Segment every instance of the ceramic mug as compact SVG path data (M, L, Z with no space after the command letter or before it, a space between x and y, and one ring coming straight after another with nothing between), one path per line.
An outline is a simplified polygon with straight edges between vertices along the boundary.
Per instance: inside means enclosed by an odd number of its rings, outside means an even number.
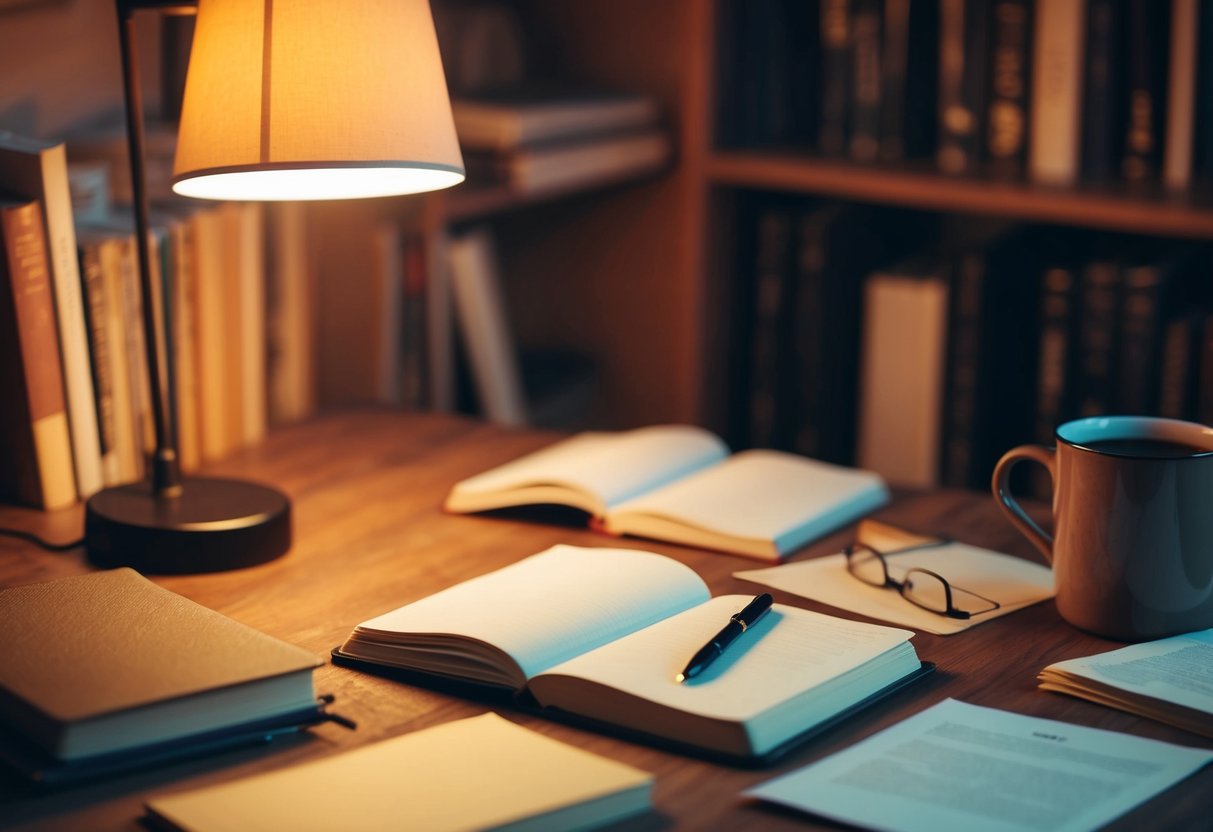
M1024 444L1005 453L994 468L992 490L1002 512L1050 561L1055 575L1057 608L1062 617L1079 628L1114 639L1144 640L1213 627L1213 428L1179 420L1134 416L1083 418L1063 424L1055 431L1056 449ZM1024 512L1008 488L1011 469L1025 459L1042 464L1052 477L1052 536Z

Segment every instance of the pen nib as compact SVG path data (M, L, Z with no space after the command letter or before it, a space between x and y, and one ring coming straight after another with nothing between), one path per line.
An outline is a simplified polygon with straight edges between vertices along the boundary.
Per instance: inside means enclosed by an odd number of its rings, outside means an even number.
M675 677L675 683L681 684L686 681L686 676L682 673L678 673Z

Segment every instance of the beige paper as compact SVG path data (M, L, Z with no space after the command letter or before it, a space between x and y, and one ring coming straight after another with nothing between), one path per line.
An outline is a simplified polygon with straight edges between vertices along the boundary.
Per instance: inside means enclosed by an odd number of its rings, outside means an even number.
M735 577L785 591L850 612L937 635L954 634L1053 596L1053 576L1049 568L1023 559L962 543L948 543L937 547L890 555L888 559L891 576L896 580L910 567L924 568L938 573L954 586L996 601L1001 605L998 609L975 615L968 619L956 619L923 609L904 599L896 589L875 587L858 580L847 571L845 555L839 554L767 568L733 573Z

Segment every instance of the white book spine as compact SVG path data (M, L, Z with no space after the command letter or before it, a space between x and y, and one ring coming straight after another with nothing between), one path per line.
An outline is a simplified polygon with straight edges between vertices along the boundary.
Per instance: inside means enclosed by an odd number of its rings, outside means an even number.
M1032 88L1031 137L1029 157L1029 178L1039 183L1053 185L1073 185L1078 179L1082 132L1081 115L1085 51L1086 0L1047 0L1036 5L1036 36Z
M494 423L510 426L524 425L528 422L525 401L516 354L499 282L492 239L488 231L479 229L452 240L449 246L450 278L461 331L467 348L478 396L485 416Z
M1191 183L1195 101L1198 16L1198 0L1173 0L1168 81L1168 97L1164 138L1163 181L1169 189L1185 190Z
M43 206L46 224L48 251L51 260L56 310L77 490L81 498L87 498L102 488L104 481L95 394L90 358L68 177L65 145L59 144L42 152Z

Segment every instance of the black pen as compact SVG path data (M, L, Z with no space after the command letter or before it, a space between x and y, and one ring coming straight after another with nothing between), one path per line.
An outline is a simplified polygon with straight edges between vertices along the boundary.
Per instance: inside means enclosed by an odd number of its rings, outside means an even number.
M711 663L717 659L738 636L756 623L771 607L773 600L769 593L764 593L757 596L739 612L731 617L728 624L691 658L684 670L675 677L675 682L682 683L702 673Z

